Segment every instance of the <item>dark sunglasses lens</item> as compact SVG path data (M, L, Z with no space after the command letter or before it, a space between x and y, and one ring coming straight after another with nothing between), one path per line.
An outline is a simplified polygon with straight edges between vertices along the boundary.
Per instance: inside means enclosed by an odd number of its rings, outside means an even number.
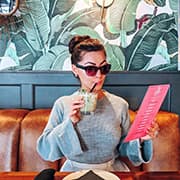
M91 66L93 67L90 66L88 67L86 67L86 74L89 76L95 76L97 72L98 68L97 70L97 67L95 67Z
M101 67L101 72L102 74L106 74L109 73L111 66L112 65L108 64Z
M99 68L98 67L92 66L87 66L85 70L87 75L90 76L95 76L98 70L99 69L100 69L101 73L101 74L105 74L109 73L111 66L110 64L107 64Z

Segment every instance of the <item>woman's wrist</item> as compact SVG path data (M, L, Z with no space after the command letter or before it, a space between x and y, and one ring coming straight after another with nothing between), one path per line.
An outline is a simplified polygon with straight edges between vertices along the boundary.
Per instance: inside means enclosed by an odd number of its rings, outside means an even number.
M139 139L140 144L142 144L144 141L144 139L140 138Z

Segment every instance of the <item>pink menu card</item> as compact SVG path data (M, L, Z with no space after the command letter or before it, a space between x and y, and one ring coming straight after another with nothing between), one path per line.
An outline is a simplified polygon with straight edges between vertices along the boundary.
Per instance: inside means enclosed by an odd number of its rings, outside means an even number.
M151 124L155 119L155 117L159 110L167 93L170 86L169 84L164 84L162 85L153 85L149 86L147 91L144 97L140 107L138 111L134 121L130 128L130 129L124 141L126 142L142 137L146 135L146 131L151 125Z

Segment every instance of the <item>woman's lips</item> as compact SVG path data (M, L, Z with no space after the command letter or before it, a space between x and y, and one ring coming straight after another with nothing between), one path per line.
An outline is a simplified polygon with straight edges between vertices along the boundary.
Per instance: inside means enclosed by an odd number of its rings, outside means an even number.
M95 86L99 86L103 84L103 81L98 81L93 83L97 85Z

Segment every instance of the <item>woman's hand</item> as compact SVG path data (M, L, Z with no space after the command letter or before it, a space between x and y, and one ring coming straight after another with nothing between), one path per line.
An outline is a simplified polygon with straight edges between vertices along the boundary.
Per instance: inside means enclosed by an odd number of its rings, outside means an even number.
M147 129L147 135L141 138L140 139L141 143L142 142L145 140L153 139L153 138L157 137L158 133L160 129L159 130L159 126L157 122L153 122L151 125L151 127Z
M70 108L70 111L69 116L71 120L74 125L80 121L80 108L84 106L84 101L82 96L80 96L76 95L78 96L73 96Z

